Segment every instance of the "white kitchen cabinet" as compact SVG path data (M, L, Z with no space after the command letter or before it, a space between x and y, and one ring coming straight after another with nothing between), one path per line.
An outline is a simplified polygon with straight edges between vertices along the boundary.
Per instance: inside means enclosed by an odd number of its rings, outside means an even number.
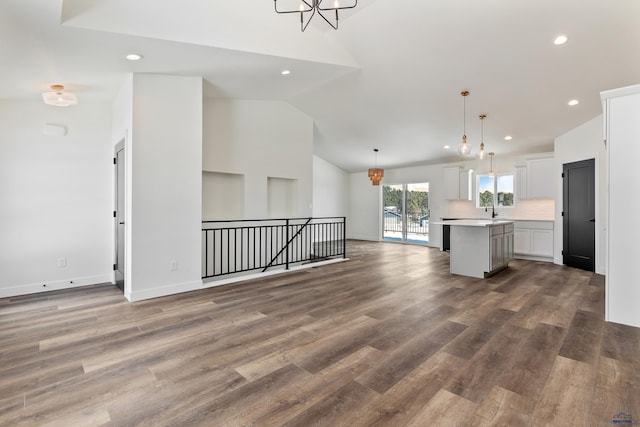
M607 151L608 197L608 225L607 230L608 238L606 267L605 308L605 320L640 328L640 270L636 264L640 258L640 231L634 226L640 214L640 169L637 164L640 157L640 94L640 85L636 85L600 93L604 109L606 147Z
M515 254L530 254L531 250L531 229L524 229L514 228L514 250Z
M554 167L554 161L552 157L532 159L527 160L526 184L527 188L526 193L527 199L554 198L555 194Z
M553 221L516 221L514 224L514 255L516 258L533 259L547 261L553 261L553 242L554 238L553 233Z
M472 195L473 191L472 180L473 170L462 170L459 166L449 167L444 168L445 195L445 199L450 200L472 200Z
M533 229L531 239L531 254L535 256L548 257L553 258L553 230L547 230Z
M519 166L516 166L515 171L516 169L515 178L515 197L520 200L524 200L528 198L527 191L527 167L523 165Z

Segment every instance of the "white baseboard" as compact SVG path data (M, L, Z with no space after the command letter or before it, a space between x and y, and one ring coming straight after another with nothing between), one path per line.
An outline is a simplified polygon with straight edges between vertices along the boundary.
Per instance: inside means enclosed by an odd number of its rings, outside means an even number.
M216 279L211 279L203 282L203 288L207 288L220 286L228 284L235 283L252 279L263 278L268 276L282 274L305 269L317 267L324 265L347 261L350 259L348 258L338 258L324 261L309 263L293 267L288 270L283 269L276 269L266 272L250 273L242 275L236 275L231 277Z
M186 282L168 285L160 287L142 290L141 291L125 292L125 297L131 302L133 302L181 293L195 290L202 289L203 285L202 280L195 280L197 281Z
M90 276L53 281L46 281L7 288L0 288L0 298L10 297L57 290L66 289L104 283L112 283L113 275L112 273L102 275Z

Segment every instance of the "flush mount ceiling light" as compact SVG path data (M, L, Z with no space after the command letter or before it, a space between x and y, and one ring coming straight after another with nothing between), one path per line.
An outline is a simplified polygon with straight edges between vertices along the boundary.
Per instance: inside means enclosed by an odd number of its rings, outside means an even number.
M369 168L368 171L368 175L371 181L373 186L378 186L380 183L384 175L384 171L382 168L378 168L377 163L377 154L379 150L374 148L375 158L374 168Z
M278 10L278 1L282 4L292 3L288 0L274 0L275 11L280 14L298 13L300 16L300 21L301 31L304 32L309 24L312 18L317 14L333 28L337 30L338 26L339 18L338 14L339 10L356 8L357 4L357 0L350 0L347 5L341 5L339 0L333 0L333 7L322 7L323 0L301 0L300 6L297 10L285 9ZM335 19L326 17L322 12L335 12ZM326 4L329 2L325 0L324 3Z
M561 45L565 44L568 40L568 37L565 35L559 35L554 39L553 43L556 45Z
M143 55L134 53L133 53L125 56L126 59L130 61L137 61L143 59Z
M281 73L281 75L288 75L292 72L289 70L282 70Z
M51 91L42 93L42 97L45 104L49 105L58 106L71 106L77 104L77 99L75 95L68 92L64 92L64 85L51 85L50 87Z
M571 100L568 103L569 106L575 106L579 104L579 101L575 99Z
M481 114L479 117L481 121L481 140L480 149L478 154L478 158L481 160L484 159L485 153L485 146L483 140L483 123L486 116L485 114Z
M507 141L511 141L512 140L512 136L508 135L503 138Z
M463 134L462 141L459 146L458 150L461 155L466 156L471 156L471 144L467 141L466 128L466 98L469 94L469 91L465 90L461 92L463 99Z

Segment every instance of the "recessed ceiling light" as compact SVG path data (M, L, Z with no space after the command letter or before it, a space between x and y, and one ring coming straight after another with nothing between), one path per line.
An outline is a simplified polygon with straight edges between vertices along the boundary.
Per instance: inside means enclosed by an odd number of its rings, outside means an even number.
M450 149L450 146L448 145L444 145L443 149L444 148L446 150Z
M560 45L564 44L568 41L568 37L565 35L558 35L554 40L553 44L554 43L556 45Z
M568 103L569 106L574 106L579 104L579 101L575 99L571 100Z
M512 140L512 136L508 135L503 138L508 141Z
M131 53L133 54L127 54L125 58L130 61L137 61L142 59L143 57L143 55L139 54Z
M280 74L284 75L288 75L292 72L289 70L284 70L280 72L282 73Z

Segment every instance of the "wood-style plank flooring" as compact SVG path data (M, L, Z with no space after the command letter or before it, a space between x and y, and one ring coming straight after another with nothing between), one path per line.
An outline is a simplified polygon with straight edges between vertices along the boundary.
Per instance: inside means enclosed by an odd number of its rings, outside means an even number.
M348 261L236 284L129 304L115 286L103 285L0 300L0 426L514 426L608 426L624 420L640 425L640 329L603 322L604 277L548 263L517 260L506 270L484 281L448 274L449 255L433 248L399 244L349 241Z

